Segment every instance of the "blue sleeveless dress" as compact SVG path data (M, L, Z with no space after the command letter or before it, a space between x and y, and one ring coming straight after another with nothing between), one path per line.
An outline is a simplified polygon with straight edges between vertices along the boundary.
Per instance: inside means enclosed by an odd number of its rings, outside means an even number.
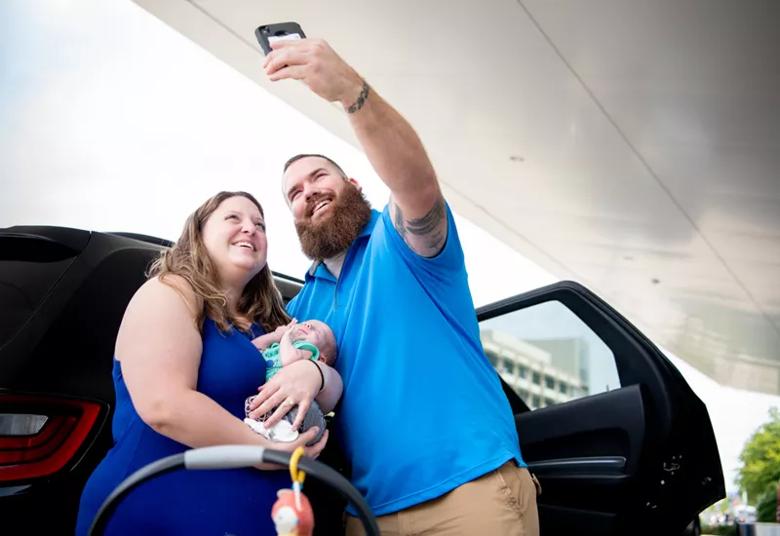
M291 487L289 471L262 471L252 468L226 470L190 471L182 469L147 480L120 501L106 528L106 535L173 534L254 535L275 533L270 513L278 489ZM76 529L76 535L86 534L99 507L117 485L136 470L160 458L187 450L186 446L157 433L142 421L133 406L121 372L120 362L114 360L113 376L116 395L116 407L112 427L114 445L90 477L82 494ZM198 376L197 390L211 398L238 418L244 419L244 398L254 393L265 377L265 363L247 335L237 330L222 334L211 319L205 319L203 331L203 349ZM263 331L253 325L256 337Z

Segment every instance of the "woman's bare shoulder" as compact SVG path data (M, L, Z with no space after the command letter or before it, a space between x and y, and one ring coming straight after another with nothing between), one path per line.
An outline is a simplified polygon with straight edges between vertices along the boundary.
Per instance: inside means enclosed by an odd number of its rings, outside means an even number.
M128 305L117 335L115 351L116 359L125 363L128 357L137 361L138 342L143 341L147 348L154 344L167 344L171 334L175 334L177 343L180 347L187 341L192 342L193 349L199 344L200 338L197 322L199 310L196 293L184 278L167 276L162 279L155 277L147 281L138 289Z
M149 279L138 289L131 302L136 302L144 307L149 306L169 308L180 306L182 301L193 317L197 317L198 312L202 309L203 301L196 293L189 282L184 277L173 274L167 274L161 277L157 276Z

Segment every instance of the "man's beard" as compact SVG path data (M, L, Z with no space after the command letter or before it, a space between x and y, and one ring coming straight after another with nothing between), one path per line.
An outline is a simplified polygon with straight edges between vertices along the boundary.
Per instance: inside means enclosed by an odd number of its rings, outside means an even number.
M313 260L329 259L346 250L371 218L371 208L361 191L348 182L340 194L332 200L329 209L331 213L319 222L312 222L309 214L314 205L321 200L322 196L313 197L307 204L305 211L306 216L295 222L296 227L302 250L306 256Z

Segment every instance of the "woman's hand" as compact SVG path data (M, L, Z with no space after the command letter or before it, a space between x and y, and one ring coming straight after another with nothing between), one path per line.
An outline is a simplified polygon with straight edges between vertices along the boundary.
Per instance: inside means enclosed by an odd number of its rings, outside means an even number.
M313 427L302 434L293 442L280 442L266 441L263 446L267 449L277 450L285 452L292 452L299 447L304 447L304 456L315 459L319 456L326 444L329 436L329 431L325 430L320 440L316 444L306 447L306 443L312 441L319 431L318 427ZM287 466L271 463L263 463L256 466L256 468L264 470L272 470L287 469Z
M317 396L320 388L321 380L320 374L313 366L319 366L315 362L308 363L304 360L291 363L285 366L271 379L259 388L259 394L255 396L250 405L250 418L256 419L273 411L271 415L265 419L264 424L269 428L281 420L293 407L298 406L298 412L295 420L292 424L294 429L299 429L313 399Z
M271 446L267 447L275 450L279 450L287 452L291 452L299 447L303 447L305 456L315 459L319 456L326 444L329 436L329 431L326 429L319 441L310 446L307 446L308 443L314 440L319 432L319 427L313 427L305 432L300 434L296 440L291 442L272 442Z

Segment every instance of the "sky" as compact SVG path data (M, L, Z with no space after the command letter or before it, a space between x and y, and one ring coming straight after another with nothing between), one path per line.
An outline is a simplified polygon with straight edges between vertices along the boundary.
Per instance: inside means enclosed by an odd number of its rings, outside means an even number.
M290 155L303 152L325 153L336 159L349 174L359 179L372 205L382 208L389 194L361 152L333 135L128 0L4 0L0 5L0 227L16 225L57 225L103 231L128 231L175 239L187 214L218 190L245 190L255 194L264 206L269 238L269 265L275 270L300 277L309 263L301 253L279 184L281 166ZM456 214L475 305L482 305L559 280ZM780 406L780 398L721 386L681 360L667 353L708 408L718 441L728 489L734 489L733 477L739 452L750 434L767 419L769 406Z

